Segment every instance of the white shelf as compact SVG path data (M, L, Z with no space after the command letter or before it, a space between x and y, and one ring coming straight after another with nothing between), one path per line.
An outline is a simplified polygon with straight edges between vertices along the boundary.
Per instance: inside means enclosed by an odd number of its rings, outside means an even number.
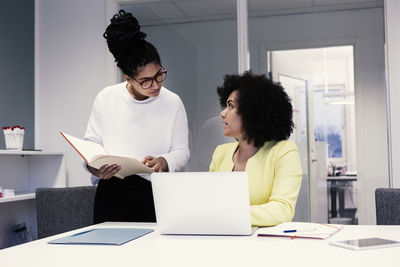
M46 151L24 150L20 151L14 150L3 150L0 150L0 187L14 189L16 193L15 197L0 198L0 248L7 247L13 244L12 241L15 235L12 229L16 222L25 222L33 237L37 239L37 228L36 211L34 201L36 197L35 192L36 188L49 187L66 187L65 153L58 151Z
M24 150L20 151L16 150L0 150L0 155L64 155L64 152L56 152L40 151Z
M27 192L18 192L20 193L16 193L16 195L14 197L0 198L0 203L11 202L26 200L30 199L34 199L35 197L35 193Z

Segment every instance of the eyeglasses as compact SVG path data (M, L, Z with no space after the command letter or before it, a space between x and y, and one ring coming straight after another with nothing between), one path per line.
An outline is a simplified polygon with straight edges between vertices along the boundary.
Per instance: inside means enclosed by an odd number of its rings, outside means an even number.
M151 87L152 87L154 81L158 83L159 84L163 82L166 79L167 75L167 71L165 68L161 67L161 69L157 72L153 78L146 79L139 82L135 78L131 78L134 80L139 84L140 84L143 89L147 89Z

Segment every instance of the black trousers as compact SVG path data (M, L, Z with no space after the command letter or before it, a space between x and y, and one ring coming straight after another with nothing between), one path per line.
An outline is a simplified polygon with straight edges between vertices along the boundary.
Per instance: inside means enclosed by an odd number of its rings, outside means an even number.
M94 223L99 223L107 221L118 221L141 222L156 222L153 197L151 184L152 183L139 176L134 175L126 177L124 180L114 177L107 180L100 180L97 187L94 205Z

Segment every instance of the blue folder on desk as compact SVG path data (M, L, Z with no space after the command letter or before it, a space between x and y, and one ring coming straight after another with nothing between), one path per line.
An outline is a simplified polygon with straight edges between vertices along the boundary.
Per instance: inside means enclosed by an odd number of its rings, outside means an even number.
M48 242L50 244L79 244L102 245L121 245L125 243L140 237L149 233L153 231L153 229L129 228L100 228L96 229L93 229L75 234Z

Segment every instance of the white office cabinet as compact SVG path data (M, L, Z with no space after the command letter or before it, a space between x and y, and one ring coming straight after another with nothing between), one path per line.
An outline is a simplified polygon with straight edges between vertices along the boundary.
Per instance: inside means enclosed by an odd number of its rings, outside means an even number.
M35 189L41 187L66 187L66 177L64 153L60 152L26 151L14 151L0 150L0 187L4 189L14 189L16 196L7 198L0 198L0 249L6 247L11 246L15 244L15 234L12 227L20 223L26 223L27 229L35 240L37 237L37 227L35 197Z

